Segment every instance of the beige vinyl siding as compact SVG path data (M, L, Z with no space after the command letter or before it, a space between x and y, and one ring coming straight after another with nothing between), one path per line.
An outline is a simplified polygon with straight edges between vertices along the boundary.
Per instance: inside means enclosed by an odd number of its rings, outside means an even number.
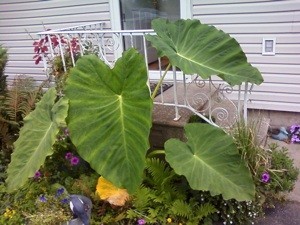
M104 28L106 29L110 29L110 17L108 0L87 0L83 1L79 0L50 0L46 1L38 0L0 0L0 42L4 47L8 48L9 58L5 72L9 76L8 81L10 82L16 75L25 74L32 76L38 81L38 83L45 79L45 75L43 71L42 62L38 65L34 64L33 55L34 57L33 46L33 40L30 38L37 39L36 33L43 31L46 29L57 29L101 21L105 23Z
M300 112L300 0L283 0L283 1L261 0L193 0L193 18L199 19L202 23L211 24L228 33L238 41L248 57L248 61L262 72L264 79L264 83L259 86L254 86L250 99L249 107L252 108L272 110L289 111ZM272 56L262 55L262 44L263 38L276 38L276 55Z

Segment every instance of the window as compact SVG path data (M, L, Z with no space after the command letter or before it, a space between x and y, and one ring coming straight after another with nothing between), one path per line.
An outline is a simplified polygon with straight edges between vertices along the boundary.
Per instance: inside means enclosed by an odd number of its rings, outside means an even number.
M262 55L275 55L275 48L276 42L276 38L264 38L263 40Z

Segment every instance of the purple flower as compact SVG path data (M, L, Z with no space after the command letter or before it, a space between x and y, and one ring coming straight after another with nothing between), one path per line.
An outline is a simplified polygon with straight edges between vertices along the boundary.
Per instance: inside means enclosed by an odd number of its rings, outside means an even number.
M79 162L80 161L78 157L74 156L73 156L70 161L71 165L73 166L78 164Z
M291 140L292 143L300 143L300 125L293 125L290 127L290 131L292 135Z
M66 198L65 198L61 200L62 205L63 204L66 204L70 201Z
M290 132L292 133L296 132L300 129L300 125L292 125L290 128Z
M65 159L70 160L72 159L73 155L73 153L69 152L68 151L65 155Z
M45 195L41 195L39 198L40 201L43 202L47 202L47 197L46 199Z
M34 175L34 179L39 179L41 176L41 172L38 170L37 170Z
M144 219L140 219L136 222L138 222L138 225L142 225L146 224L146 221Z
M60 188L58 189L57 190L56 195L57 197L61 196L64 192L64 188Z
M270 176L268 172L263 172L261 176L261 180L264 184L265 183L269 182L270 178Z
M300 137L299 139L296 135L292 135L291 140L292 143L295 143L300 142Z

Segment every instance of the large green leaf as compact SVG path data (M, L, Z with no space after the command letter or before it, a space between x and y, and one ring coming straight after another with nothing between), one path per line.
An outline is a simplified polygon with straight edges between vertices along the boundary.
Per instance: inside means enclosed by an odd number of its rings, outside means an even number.
M202 190L209 191L213 195L222 194L224 199L229 199L233 198L240 201L253 199L255 192L255 187L249 170L241 159L241 158L231 136L227 135L224 131L219 128L206 124L194 123L196 124L187 124L185 127L185 131L188 141L184 143L176 139L170 139L165 143L166 159L177 174L184 175L187 179L191 187L195 190Z
M251 83L259 84L264 80L257 68L251 66L247 61L247 59L238 42L227 34L213 26L202 24L197 20L179 20L175 22L170 22L164 19L157 19L152 21L152 26L157 35L147 35L146 37L159 52L159 56L167 56L173 66L179 67L185 74L197 74L206 79L213 75L217 75L227 82L232 85L237 85L247 81Z
M68 100L65 98L61 98L58 102L54 103L57 97L55 88L50 88L45 94L37 105L35 110L30 113L24 120L24 125L21 129L19 138L14 144L15 149L11 156L11 162L7 168L8 177L6 181L8 186L8 190L12 191L17 189L26 183L27 179L34 176L35 173L44 162L47 156L53 153L52 147L56 139L56 136L59 131L59 127L65 123L65 119L67 115L68 105Z
M80 156L90 163L91 167L108 180L118 187L126 188L129 192L133 192L139 185L142 180L142 175L145 164L145 154L149 147L149 141L148 141L151 124L152 103L147 83L147 73L145 63L142 56L135 49L131 49L123 53L123 56L116 62L115 66L112 70L103 62L95 56L85 56L78 60L76 67L72 70L68 80L65 92L70 102L68 121L68 126L72 142L77 146Z

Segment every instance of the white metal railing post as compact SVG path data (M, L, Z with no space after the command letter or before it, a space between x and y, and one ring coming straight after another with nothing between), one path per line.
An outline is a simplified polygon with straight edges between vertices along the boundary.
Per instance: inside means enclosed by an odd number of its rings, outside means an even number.
M184 96L183 95L184 103L183 103L186 107L187 103L187 91L186 80L186 76L183 72L183 78L184 92L183 94Z
M244 97L244 103L243 112L243 116L246 126L247 124L247 118L248 102L248 82L245 82L245 86Z
M176 121L180 119L181 116L179 115L178 106L178 98L177 83L176 71L176 67L174 66L172 66L173 73L173 77L174 93L174 100L175 116L174 120Z
M158 61L159 74L159 78L162 79L162 66L161 59L159 56ZM164 97L163 90L163 86L162 84L160 88L161 92L161 103L164 103Z
M147 69L148 76L149 78L149 74L148 59L147 55L148 57L148 55L146 43L145 32L142 37L143 37L142 41L143 40L144 56Z
M49 35L45 35L48 37L50 50L51 56L52 57L54 57L54 50L52 44L51 36Z
M69 46L70 56L71 54L71 59L73 67L75 67L75 62L74 55L72 47L72 45L71 41L72 39L70 41L70 37L68 34L67 39L67 41Z
M238 106L237 105L238 112L238 119L240 119L241 109L241 85L239 85L238 88L238 104L237 102Z
M67 70L65 60L63 49L60 37L60 35L56 35L58 36L59 47L62 61L64 70L65 73Z

